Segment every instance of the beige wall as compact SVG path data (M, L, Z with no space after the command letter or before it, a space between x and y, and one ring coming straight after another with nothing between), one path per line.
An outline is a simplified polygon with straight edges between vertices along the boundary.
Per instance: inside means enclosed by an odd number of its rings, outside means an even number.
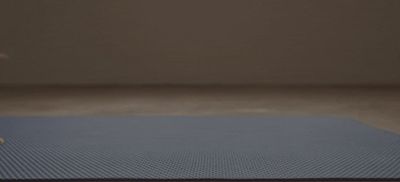
M0 0L0 52L7 53L10 58L0 60L0 84L180 84L347 84L400 84L400 0L395 0Z

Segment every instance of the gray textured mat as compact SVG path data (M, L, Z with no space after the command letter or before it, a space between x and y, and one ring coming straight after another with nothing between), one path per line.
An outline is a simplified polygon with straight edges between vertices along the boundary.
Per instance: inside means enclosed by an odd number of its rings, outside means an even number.
M0 117L0 136L6 140L0 147L0 180L96 180L129 180L149 179L156 180L188 179L193 180L207 179L222 180L315 180L319 179L336 180L356 180L360 179L377 180L400 180L400 136L387 132L369 127L352 120L327 118L202 118L175 117L121 118L14 118Z

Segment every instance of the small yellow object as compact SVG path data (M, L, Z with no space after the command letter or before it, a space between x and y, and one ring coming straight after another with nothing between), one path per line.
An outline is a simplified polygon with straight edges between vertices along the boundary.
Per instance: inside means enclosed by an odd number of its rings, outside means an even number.
M5 143L5 140L2 138L0 138L0 145Z

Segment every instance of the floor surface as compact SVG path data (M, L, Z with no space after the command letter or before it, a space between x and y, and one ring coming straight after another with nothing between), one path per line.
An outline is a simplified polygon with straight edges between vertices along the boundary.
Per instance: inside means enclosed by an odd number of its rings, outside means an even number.
M315 88L297 87L289 88L247 87L160 87L93 87L89 88L79 87L72 88L66 87L42 87L38 88L26 87L7 87L0 88L0 116L149 116L159 115L175 116L179 115L188 116L321 116L348 117L356 119L376 127L400 133L400 88Z

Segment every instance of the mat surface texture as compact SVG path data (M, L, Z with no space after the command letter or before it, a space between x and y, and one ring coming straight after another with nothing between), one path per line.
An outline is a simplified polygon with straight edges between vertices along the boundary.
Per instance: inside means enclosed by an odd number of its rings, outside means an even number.
M108 180L112 181L137 180L259 180L271 181L276 180L325 180L396 181L400 180L400 136L370 127L350 119L326 118L252 118L240 117L236 118L210 117L144 117L122 118L39 118L0 117L0 137L4 139L4 143L0 145L0 181L23 180Z

